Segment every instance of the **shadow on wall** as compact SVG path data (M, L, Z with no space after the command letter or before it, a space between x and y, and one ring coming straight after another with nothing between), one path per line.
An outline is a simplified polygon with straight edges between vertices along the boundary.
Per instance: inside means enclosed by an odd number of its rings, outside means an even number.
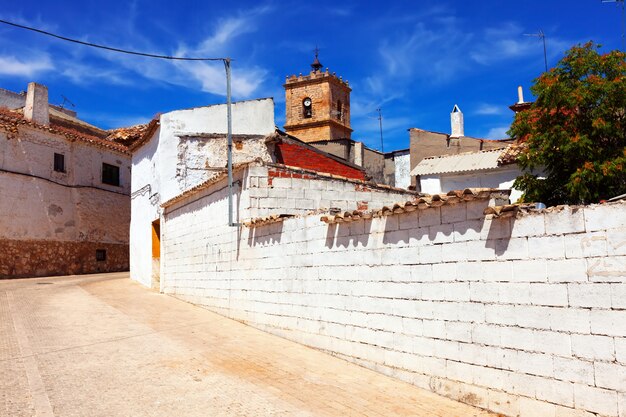
M334 223L328 225L325 246L329 249L337 247L347 248L351 246L356 248L359 244L363 247L367 247L371 232L372 221L366 219L347 223Z
M283 227L283 222L277 222L261 227L251 227L248 236L248 246L251 247L261 245L266 245L280 243L282 235Z

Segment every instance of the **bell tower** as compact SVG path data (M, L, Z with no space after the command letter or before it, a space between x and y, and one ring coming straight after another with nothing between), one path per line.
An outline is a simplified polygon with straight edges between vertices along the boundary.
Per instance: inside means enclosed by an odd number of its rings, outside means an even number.
M318 58L318 51L316 47L314 60L311 66L311 72L307 75L293 75L287 78L284 85L286 97L286 121L284 128L287 133L307 142L337 139L351 138L350 117L350 88L347 81L326 70L322 71L322 65Z

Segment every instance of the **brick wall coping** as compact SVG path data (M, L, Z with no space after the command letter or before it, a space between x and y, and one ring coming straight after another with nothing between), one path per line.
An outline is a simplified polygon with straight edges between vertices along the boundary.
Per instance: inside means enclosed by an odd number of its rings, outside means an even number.
M446 194L423 195L410 201L400 202L388 206L384 206L380 209L367 211L356 211L333 214L327 214L320 217L320 220L328 224L349 222L362 219L369 219L375 217L384 217L390 215L439 207L446 205L454 205L458 203L476 200L494 199L496 201L508 200L508 196L509 190L478 188L470 189L450 191Z

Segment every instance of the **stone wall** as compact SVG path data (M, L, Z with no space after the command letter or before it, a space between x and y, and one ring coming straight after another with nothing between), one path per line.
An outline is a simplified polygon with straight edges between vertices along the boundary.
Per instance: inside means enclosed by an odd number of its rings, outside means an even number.
M326 351L441 394L510 416L625 416L626 409L626 203L559 208L507 218L487 218L482 214L488 199L338 224L324 224L318 215L299 217L251 229L226 226L226 192L220 183L213 189L168 207L164 215L161 283L163 291L259 328Z
M91 242L34 240L14 240L0 239L0 279L7 278L84 274L110 272L127 271L129 267L129 255L128 244L97 243ZM106 258L103 262L96 260L96 250L106 250Z

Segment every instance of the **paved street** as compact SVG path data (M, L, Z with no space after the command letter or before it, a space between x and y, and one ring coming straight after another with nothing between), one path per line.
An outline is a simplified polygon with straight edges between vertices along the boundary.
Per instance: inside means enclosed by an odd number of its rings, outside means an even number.
M191 305L144 288L128 279L128 273L0 281L0 415L10 417L33 416L333 416L488 416L486 412L460 404L322 353L265 333Z

